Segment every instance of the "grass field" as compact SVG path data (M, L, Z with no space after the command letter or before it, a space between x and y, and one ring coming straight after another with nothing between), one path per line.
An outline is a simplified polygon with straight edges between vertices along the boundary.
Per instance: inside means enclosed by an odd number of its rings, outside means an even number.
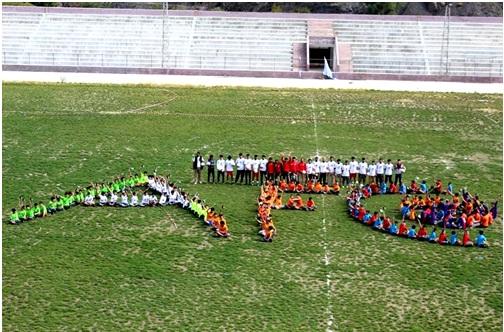
M441 178L477 193L486 201L498 199L502 208L502 95L401 93L366 91L321 91L220 88L183 88L136 86L3 84L3 216L7 216L21 194L45 201L49 196L95 181L107 180L142 164L163 174L169 173L181 186L199 194L218 207L223 203L232 235L231 239L216 239L191 214L175 208L121 209L76 207L46 219L18 226L3 224L3 327L5 331L121 330L210 331L322 331L326 330L357 331L502 331L502 223L500 219L487 232L490 249L442 247L379 234L348 219L342 197L315 198L320 208L314 213L283 211L273 212L279 235L270 245L259 241L255 219L257 187L233 185L191 185L190 156L199 149L203 154L254 153L276 156L291 153L299 157L324 156L404 159L407 169L406 178ZM385 206L395 214L400 198L395 196L370 200L370 207Z

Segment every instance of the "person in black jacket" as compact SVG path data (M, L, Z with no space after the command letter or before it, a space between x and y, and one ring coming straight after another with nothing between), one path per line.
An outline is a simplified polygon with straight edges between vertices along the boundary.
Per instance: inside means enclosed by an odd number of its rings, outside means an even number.
M195 156L192 159L193 176L193 180L194 184L201 183L201 171L204 166L204 161L200 153L201 152L197 152Z
M213 159L213 155L211 154L208 159L206 165L207 163L207 182L210 183L214 183L215 179L215 160Z

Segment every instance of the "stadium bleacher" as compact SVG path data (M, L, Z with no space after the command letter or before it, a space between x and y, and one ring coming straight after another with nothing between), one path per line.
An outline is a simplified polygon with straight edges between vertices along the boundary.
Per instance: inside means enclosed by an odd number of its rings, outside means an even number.
M346 48L341 54L349 54L335 71L355 73L382 74L468 76L475 77L502 77L502 23L465 20L451 22L448 41L443 35L446 31L441 20L389 20L383 17L349 18L336 15L310 18L302 15L287 18L270 16L263 18L257 15L246 17L235 17L231 15L204 15L174 14L168 16L122 12L117 14L89 12L39 12L21 9L7 10L3 7L2 19L3 65L55 66L119 68L161 68L289 72L303 69L295 65L294 43L307 43L309 32L309 22L322 19L331 21L338 42Z
M474 23L451 22L448 37L443 37L443 22L386 21L338 20L333 23L338 36L338 41L348 43L352 51L352 68L354 72L369 73L383 73L427 75L479 76L491 76L502 77L502 24ZM446 53L442 52L443 46L443 40L447 40L448 66L446 64Z

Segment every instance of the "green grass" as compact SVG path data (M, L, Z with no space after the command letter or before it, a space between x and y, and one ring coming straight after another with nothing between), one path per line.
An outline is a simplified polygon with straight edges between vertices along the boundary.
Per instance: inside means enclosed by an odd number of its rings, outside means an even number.
M334 318L333 330L376 331L435 331L502 330L502 224L500 220L487 231L490 249L444 247L386 236L352 221L346 215L343 198L325 197L325 208L312 213L277 211L273 215L280 234L271 245L259 241L255 216L258 188L232 185L191 185L190 157L197 149L204 154L252 153L274 155L292 153L299 157L314 156L317 149L325 156L403 159L407 167L406 180L418 176L432 181L438 177L475 192L487 201L498 199L502 208L502 95L402 93L367 91L319 91L222 88L182 88L139 86L3 84L3 213L6 217L20 194L40 200L90 182L106 180L142 164L163 174L170 173L179 184L219 207L223 203L232 235L231 239L217 239L187 212L174 208L119 209L77 207L49 218L15 227L3 223L3 327L5 331L112 330L254 331L258 330L325 331L331 313ZM369 207L386 206L390 212L398 209L399 196L372 199ZM313 118L318 122L316 140ZM163 103L150 109L144 106ZM330 264L324 263L327 252Z

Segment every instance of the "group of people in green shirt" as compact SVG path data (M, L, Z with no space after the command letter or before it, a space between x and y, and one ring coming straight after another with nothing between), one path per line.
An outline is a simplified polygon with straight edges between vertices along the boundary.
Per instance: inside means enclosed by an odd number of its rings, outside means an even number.
M53 195L47 205L41 201L34 204L31 197L27 203L23 196L19 196L18 208L12 208L8 221L12 224L18 224L38 218L42 218L55 213L69 208L72 206L84 204L86 197L95 197L99 194L107 194L112 192L117 193L121 192L128 188L146 185L148 181L147 171L139 174L118 177L113 181L108 183L102 183L92 184L85 188L78 187L75 191L68 191L61 195Z

